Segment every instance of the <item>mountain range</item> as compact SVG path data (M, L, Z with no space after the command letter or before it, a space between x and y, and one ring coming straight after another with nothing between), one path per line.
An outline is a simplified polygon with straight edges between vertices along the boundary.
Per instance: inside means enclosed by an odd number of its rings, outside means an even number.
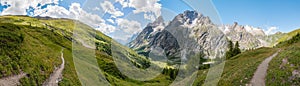
M283 33L279 33L271 35L266 35L262 29L246 25L240 25L236 22L232 25L217 25L212 22L209 17L195 11L190 11L188 10L183 13L176 16L173 20L166 24L162 17L158 17L153 23L149 23L139 35L131 42L127 45L131 48L134 49L140 53L147 55L153 46L158 46L163 47L166 52L170 52L167 56L172 56L176 50L180 50L178 45L174 44L175 40L191 41L191 40L200 46L194 46L193 43L186 45L193 46L193 49L201 49L198 47L202 47L202 49L207 58L211 58L211 59L224 56L224 54L227 50L228 41L239 42L240 44L240 49L245 50L254 49L262 47L270 47L274 45L279 38L285 34ZM172 36L186 37L184 38L173 38ZM189 43L191 42L186 42Z

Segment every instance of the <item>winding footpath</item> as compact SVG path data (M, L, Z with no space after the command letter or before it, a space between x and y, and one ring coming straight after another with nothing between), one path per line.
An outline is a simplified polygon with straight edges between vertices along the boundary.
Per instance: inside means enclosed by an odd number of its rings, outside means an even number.
M17 75L12 76L3 78L0 79L0 86L16 86L20 85L20 84L19 80L27 75L25 74L27 73L22 73L24 72L21 73Z
M250 86L265 86L265 78L267 74L267 71L269 63L273 58L277 56L278 52L280 52L280 50L276 52L276 53L269 57L264 60L258 67L256 71L253 76L253 77L250 82Z
M58 86L58 82L62 79L62 71L64 70L65 62L63 55L63 51L62 49L61 54L62 63L58 69L57 69L50 75L49 79L46 80L46 82L44 82L42 86Z

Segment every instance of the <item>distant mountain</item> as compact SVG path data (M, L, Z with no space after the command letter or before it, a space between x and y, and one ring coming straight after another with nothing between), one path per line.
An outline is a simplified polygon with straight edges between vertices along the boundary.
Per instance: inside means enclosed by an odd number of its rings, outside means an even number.
M236 21L233 25L229 25L221 26L220 28L223 32L227 36L229 40L235 41L239 41L240 45L241 50L242 49L257 48L265 46L268 46L268 44L263 40L259 38L262 37L266 36L263 30L261 29L256 28L246 25L247 26L239 25Z
M271 47L277 44L277 40L279 40L285 33L278 32L275 34L267 35L262 29L253 27L248 25L242 26L244 25L238 25L238 23L236 22L232 25L224 25L219 28L223 31L223 32L230 40L235 41L239 41L241 50L242 49L250 49L264 47Z
M148 25L139 35L135 40L129 43L129 46L139 52L137 53L143 54L147 56L152 47L160 47L164 49L167 54L168 57L179 57L181 49L182 50L187 50L187 52L202 52L207 56L204 58L220 57L225 53L227 45L227 41L226 37L218 27L213 24L209 18L195 11L185 11L185 12L176 16L170 23L166 25L162 22L158 22L156 21L152 23L148 24ZM156 20L161 21L162 17L160 17ZM179 44L183 45L185 46L179 46ZM175 59L181 59L179 58L172 58Z
M163 18L159 17L155 22L149 23L147 27L145 27L143 31L138 35L136 39L129 43L129 46L139 52L140 54L147 55L151 49L151 47L155 47L159 46L165 48L164 51L168 52L168 56L173 57L177 54L175 53L185 49L185 47L180 47L176 45L182 41L186 41L188 45L195 48L189 50L197 50L203 51L207 59L208 58L222 57L227 50L227 45L229 40L232 40L234 42L239 41L241 50L253 49L261 47L268 47L273 45L275 40L280 39L281 35L267 36L263 30L259 28L255 28L251 26L247 25L246 26L240 25L236 22L232 25L217 25L211 22L210 18L202 14L195 11L186 11L183 13L178 15L171 21L167 24L163 23ZM192 40L195 44L191 42Z

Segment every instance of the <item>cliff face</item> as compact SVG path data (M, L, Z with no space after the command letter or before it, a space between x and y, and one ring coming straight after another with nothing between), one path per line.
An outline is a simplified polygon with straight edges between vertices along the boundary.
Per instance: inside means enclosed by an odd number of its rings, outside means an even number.
M222 57L226 50L227 44L227 40L225 35L216 26L212 24L209 18L198 13L194 11L185 11L185 12L176 16L170 23L166 25L160 16L155 22L151 23L138 35L136 39L129 43L129 46L139 52L137 53L143 54L147 56L152 48L156 48L159 47L165 50L166 55L170 59L174 59L171 61L179 61L181 58L176 57L182 57L183 60L191 56L186 55L187 54L204 53L207 58Z
M260 36L265 36L264 32L263 31L256 28L253 28L249 26L245 26L239 25L238 24L236 21L233 25L229 25L221 26L220 28L223 32L228 38L228 39L233 41L234 42L239 41L240 45L240 48L243 49L254 48L261 47L263 44L264 43L257 38Z
M266 40L267 36L262 29L256 28L250 26L246 26L238 25L238 23L234 23L233 25L225 25L221 26L213 24L210 19L210 18L194 11L186 11L183 13L178 15L171 21L167 24L165 24L163 19L164 18L160 17L152 23L148 24L148 26L138 35L136 39L129 43L129 47L134 49L141 54L147 56L153 47L159 47L165 50L167 57L171 58L180 56L184 58L187 56L181 56L184 53L194 53L196 52L205 54L205 58L214 58L223 57L227 49L228 40L232 40L234 42L239 41L241 49L249 49L261 47L270 45L269 41Z
M244 25L238 25L238 23L236 22L232 25L224 25L219 27L220 30L226 35L228 39L233 41L234 42L239 41L240 45L240 48L244 50L247 49L253 49L263 47L271 47L278 43L275 42L285 34L283 33L278 33L269 35L265 34L265 33L262 29L253 27L248 25L242 26Z

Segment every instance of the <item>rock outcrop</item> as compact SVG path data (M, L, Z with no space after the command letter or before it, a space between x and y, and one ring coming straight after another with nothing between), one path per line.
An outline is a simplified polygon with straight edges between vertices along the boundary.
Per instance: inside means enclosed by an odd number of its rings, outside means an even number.
M159 47L165 50L166 55L171 59L178 59L176 61L181 58L173 58L176 57L180 57L184 59L189 56L182 56L182 53L192 53L197 52L205 54L205 58L209 58L211 59L224 57L225 53L227 50L228 41L230 40L234 42L239 41L241 50L251 49L268 46L272 44L269 39L274 39L274 36L271 37L265 34L263 30L259 28L255 28L251 26L245 25L247 26L240 25L236 22L232 25L216 25L211 21L209 17L205 16L202 14L195 11L186 11L183 13L178 15L171 21L167 24L163 23L165 22L162 17L158 17L153 23L149 23L144 29L136 38L136 39L129 43L129 47L135 49L140 54L147 56L151 50L151 48Z

